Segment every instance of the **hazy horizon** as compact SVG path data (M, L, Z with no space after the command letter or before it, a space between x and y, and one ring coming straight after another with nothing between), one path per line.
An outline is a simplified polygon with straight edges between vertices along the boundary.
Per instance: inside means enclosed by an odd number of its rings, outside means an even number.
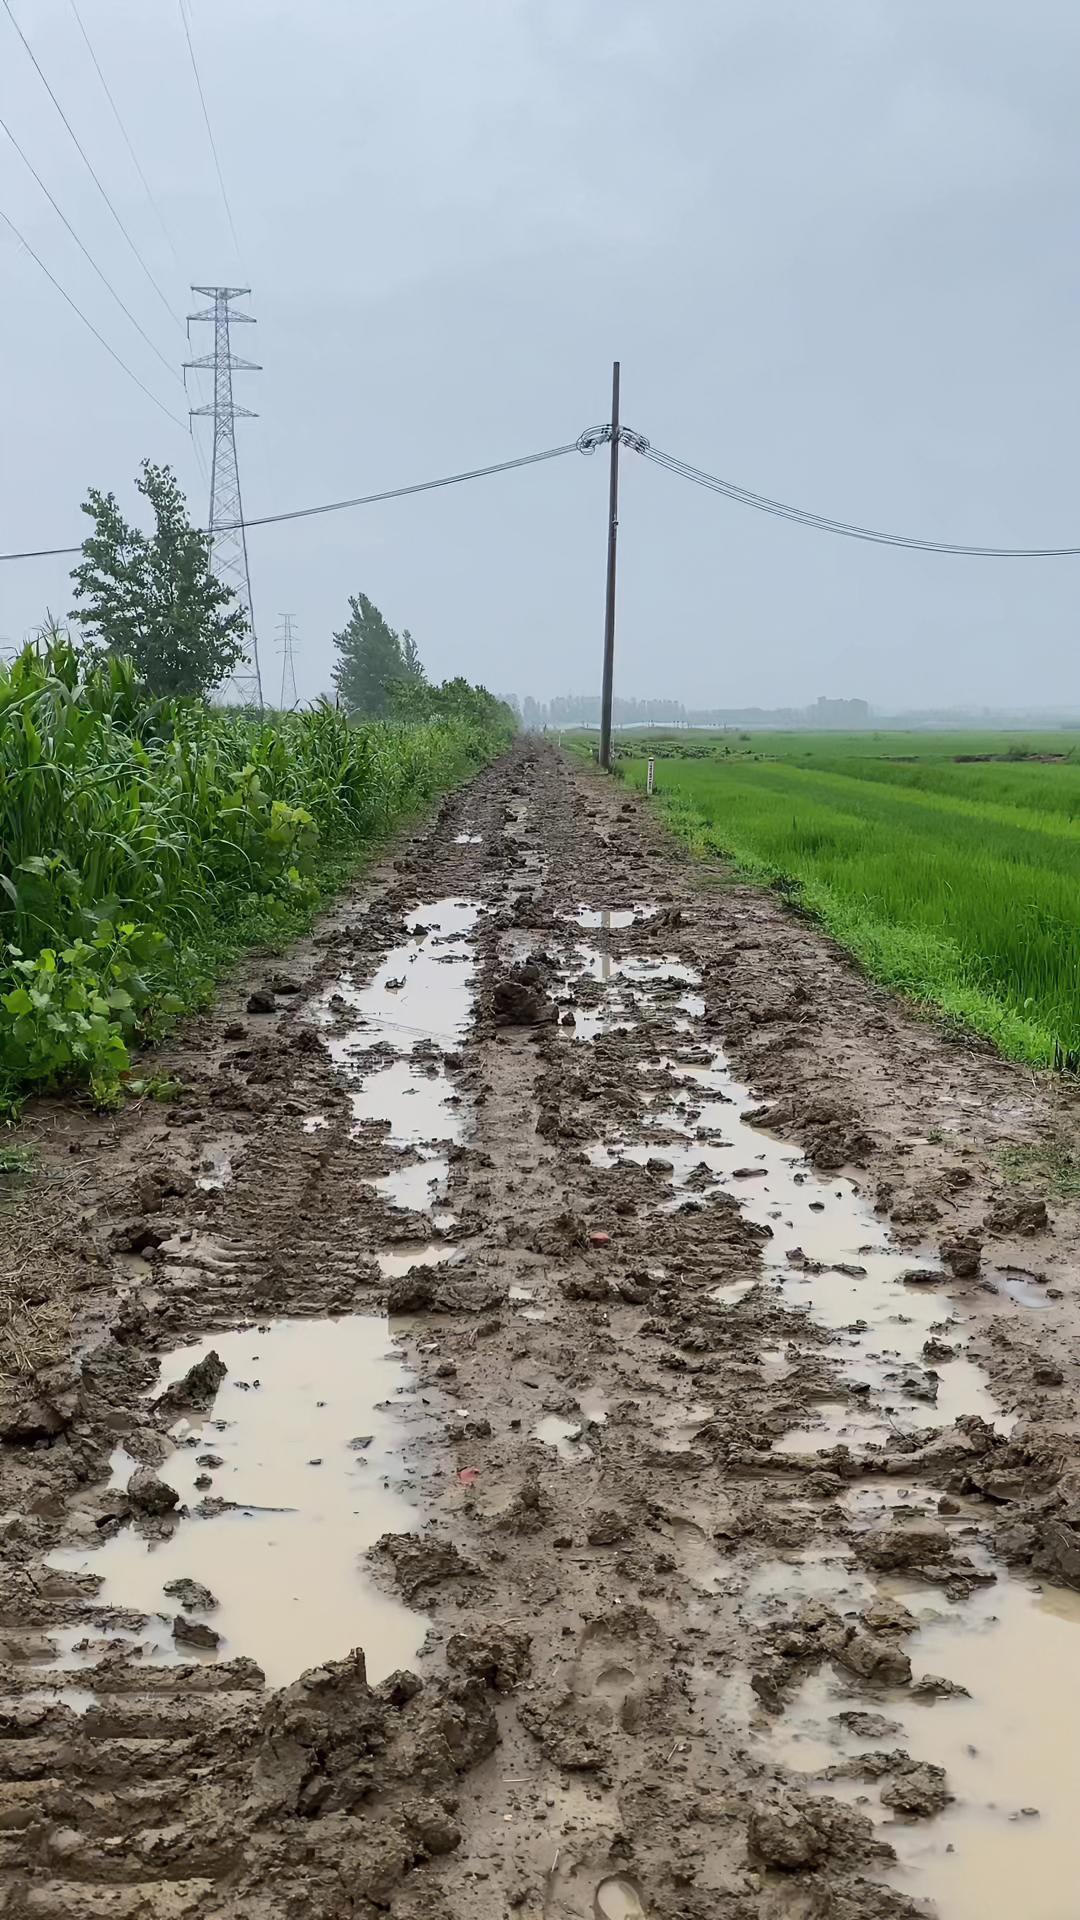
M660 447L756 490L842 517L947 540L1030 545L1080 542L1076 249L1068 245L1080 176L1074 101L1080 15L1061 0L1039 0L1020 17L1004 0L896 7L883 0L733 0L725 8L569 0L403 0L394 8L191 0L192 27L241 251L233 250L176 10L81 0L83 19L177 250L169 252L65 0L12 0L20 24L174 313L193 311L189 282L249 284L256 321L234 344L265 371L236 376L240 465L248 517L404 484L564 443L608 415L611 358L623 361L623 419ZM808 705L825 688L856 692L879 709L1080 705L1076 629L1080 560L982 561L856 545L744 509L627 454L623 461L616 691L655 686L689 706ZM433 676L463 673L492 687L597 687L603 618L606 455L551 463L382 506L251 530L252 581L268 694L281 676L274 630L292 613L302 697L330 687L331 635L359 590L414 636ZM190 438L126 379L0 222L6 368L0 551L81 541L86 487L112 489L135 518L134 476L144 455L173 463L201 522L207 497ZM88 248L172 367L190 352L99 198L5 15L0 14L0 110ZM184 421L188 400L97 281L14 150L0 139L0 204L137 376ZM0 633L8 642L72 604L66 560L0 565Z

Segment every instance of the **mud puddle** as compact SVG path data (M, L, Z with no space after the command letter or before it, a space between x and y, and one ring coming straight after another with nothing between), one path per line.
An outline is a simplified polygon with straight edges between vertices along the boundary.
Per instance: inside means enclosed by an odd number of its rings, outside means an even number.
M573 913L565 916L570 922L581 928L608 931L621 931L654 917L658 910L654 903L636 902L631 909L596 909L583 904Z
M103 1577L99 1604L140 1610L152 1617L141 1641L150 1657L192 1659L191 1648L171 1646L171 1623L181 1604L164 1593L165 1583L189 1578L211 1590L219 1605L197 1616L221 1635L220 1657L244 1655L255 1659L271 1685L286 1684L307 1668L362 1645L373 1680L413 1661L426 1633L426 1620L376 1589L362 1558L383 1532L410 1530L418 1517L405 1489L406 1416L414 1381L381 1316L351 1316L337 1320L286 1320L214 1336L166 1355L159 1380L163 1390L213 1349L229 1368L209 1415L179 1422L171 1431L176 1448L157 1470L187 1509L165 1539L147 1538L130 1524L96 1550L62 1549L50 1564ZM112 1485L123 1489L138 1463L121 1450L114 1456ZM197 1511L207 1496L231 1505L207 1518Z
M781 1300L837 1335L835 1354L857 1403L849 1398L819 1405L811 1425L788 1432L777 1444L782 1452L813 1451L841 1439L853 1444L881 1443L902 1424L925 1427L948 1424L961 1414L976 1413L1007 1430L983 1372L960 1351L965 1322L936 1256L892 1247L881 1222L846 1178L822 1179L791 1146L739 1117L752 1103L751 1091L735 1078L718 1048L708 1064L687 1064L668 1054L645 1073L676 1074L685 1085L673 1095L648 1106L642 1116L643 1138L590 1148L593 1164L612 1165L621 1157L645 1164L658 1156L670 1164L675 1208L687 1183L704 1168L712 1178L712 1190L736 1194L748 1218L770 1231L762 1256L763 1279L777 1288ZM727 1283L711 1297L734 1304L748 1292L754 1281ZM928 1340L950 1356L929 1363L922 1350ZM650 1144L650 1131L667 1136L661 1146Z
M1080 1595L1062 1590L1037 1591L1008 1578L959 1603L927 1599L926 1589L891 1580L886 1587L924 1622L905 1642L916 1675L944 1675L971 1696L917 1701L902 1689L879 1692L871 1702L831 1667L806 1680L781 1719L758 1743L768 1756L826 1793L864 1805L898 1853L898 1865L885 1877L912 1897L934 1899L942 1920L1071 1920L1080 1876L1080 1835L1075 1818L1075 1778L1080 1718ZM931 1820L907 1822L890 1815L874 1783L859 1777L858 1758L885 1747L945 1768L954 1801ZM772 1567L761 1576L758 1589L819 1597L840 1608L864 1605L874 1590L840 1566L819 1565L812 1580L809 1567ZM868 1705L883 1712L895 1731L857 1739L839 1720L844 1712L865 1713ZM823 1779L825 1770L852 1762L851 1776Z
M747 1619L817 1598L848 1616L882 1591L903 1600L920 1624L903 1640L916 1674L942 1675L968 1694L927 1699L893 1687L875 1701L831 1665L815 1672L773 1723L749 1707L760 1751L830 1793L867 1807L897 1852L893 1882L913 1897L934 1899L944 1920L1066 1920L1077 1911L1080 1847L1071 1784L1080 1754L1080 1596L1061 1590L1033 1590L985 1555L962 1512L949 1522L956 1546L994 1581L955 1601L923 1583L905 1588L852 1567L849 1550L803 1549L759 1574L742 1599ZM791 1146L739 1116L752 1104L752 1092L733 1076L722 1049L695 1047L693 999L685 998L691 1043L642 1066L642 1107L634 1133L592 1144L587 1157L599 1167L630 1159L668 1173L673 1198L656 1203L665 1213L683 1205L690 1180L699 1206L720 1190L738 1199L748 1218L768 1230L760 1278L782 1304L835 1336L825 1351L841 1377L838 1392L814 1403L811 1420L784 1433L777 1454L811 1454L842 1439L857 1451L882 1450L899 1435L944 1427L973 1413L1009 1432L983 1370L963 1352L968 1320L936 1255L898 1249L850 1180L820 1175ZM929 1820L893 1815L859 1763L860 1754L883 1745L946 1769L951 1803ZM937 1514L937 1489L894 1482L884 1487L859 1483L841 1501L858 1531L894 1511ZM671 1023L671 985L693 976L669 958L637 971L637 1009L644 1021L663 1006ZM897 1729L887 1740L859 1741L833 1716L881 1704ZM578 948L575 957L599 981L624 979L628 964ZM1036 1277L1011 1273L997 1276L1011 1296L1032 1307L1042 1302ZM750 1289L740 1281L714 1290L712 1299L733 1304ZM695 1407L674 1431L690 1444ZM800 1357L797 1337L771 1360ZM819 1777L839 1764L841 1778Z
M440 1057L445 1050L457 1048L467 1032L473 1009L475 964L469 937L481 910L476 902L459 898L447 898L420 906L405 918L411 937L388 953L369 984L359 989L347 976L324 995L314 1014L323 1028L330 1056L348 1082L355 1131L384 1127L387 1144L401 1153L401 1165L369 1182L395 1209L428 1212L443 1190L450 1169L446 1149L461 1140L465 1124L464 1105Z
M647 1912L637 1888L629 1879L619 1875L607 1878L598 1887L594 1903L595 1920L647 1920Z

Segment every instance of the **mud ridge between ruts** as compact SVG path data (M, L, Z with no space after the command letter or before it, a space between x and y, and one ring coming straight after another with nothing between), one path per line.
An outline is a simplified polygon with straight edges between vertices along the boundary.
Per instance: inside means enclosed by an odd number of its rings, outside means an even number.
M1024 1665L1034 1578L1080 1587L1080 1502L1076 1482L1075 1216L1002 1187L999 1146L1040 1141L1061 1127L1063 1096L897 1007L780 902L682 859L637 801L527 740L456 796L286 961L258 965L159 1062L184 1091L104 1120L57 1100L29 1117L39 1170L7 1207L0 1336L0 1912L17 1916L398 1916L398 1920L767 1920L941 1914L995 1920L1023 1877L1077 1875L1052 1805L1031 1814L994 1680L971 1664L965 1619ZM974 1715L1005 1771L968 1779L962 1754ZM1054 1630L1074 1631L1062 1589Z

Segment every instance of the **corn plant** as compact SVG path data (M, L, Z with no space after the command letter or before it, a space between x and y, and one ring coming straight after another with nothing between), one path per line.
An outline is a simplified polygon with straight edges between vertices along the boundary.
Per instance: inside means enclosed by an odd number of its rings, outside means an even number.
M327 703L310 712L269 717L145 697L131 663L113 658L90 660L54 632L0 668L0 1103L12 1104L27 1087L79 1075L104 1102L119 1096L132 1042L151 1021L182 1007L181 957L198 952L244 901L287 904L314 898L320 864L333 852L351 853L438 790L480 764L500 742L497 729L460 717L412 725L382 721L356 725Z

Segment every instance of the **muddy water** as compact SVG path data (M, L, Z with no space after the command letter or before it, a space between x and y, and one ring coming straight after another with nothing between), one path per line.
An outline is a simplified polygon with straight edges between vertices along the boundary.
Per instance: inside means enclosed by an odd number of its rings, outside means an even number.
M766 1755L808 1778L882 1743L946 1767L954 1802L931 1821L904 1822L882 1807L876 1786L856 1776L822 1782L820 1790L861 1803L872 1813L899 1856L890 1878L910 1896L934 1900L942 1920L1072 1920L1080 1913L1080 1824L1074 1816L1075 1782L1080 1768L1080 1595L1031 1587L985 1560L996 1581L962 1602L950 1602L936 1589L887 1583L921 1622L905 1642L916 1674L939 1674L967 1688L971 1697L922 1701L897 1688L872 1701L832 1667L812 1675L781 1717L754 1736ZM817 1175L792 1147L740 1118L753 1096L732 1074L721 1050L711 1048L708 1063L671 1056L658 1063L682 1081L676 1094L652 1095L645 1066L641 1123L637 1136L591 1148L594 1165L658 1156L671 1163L672 1206L680 1205L689 1176L702 1166L714 1177L703 1194L725 1190L738 1196L748 1216L771 1230L763 1259L764 1277L784 1302L835 1333L844 1393L816 1408L813 1423L784 1435L777 1452L810 1452L842 1440L860 1448L876 1447L897 1432L944 1425L973 1412L1008 1430L983 1371L962 1352L967 1320L935 1258L897 1249L850 1181ZM764 1568L743 1598L749 1618L819 1596L842 1612L864 1605L876 1589L844 1557L817 1549ZM870 1525L895 1505L936 1513L936 1489L861 1481L843 1500L857 1525ZM832 1718L846 1708L880 1707L899 1727L888 1740L857 1741ZM616 981L632 972L628 962L578 949L577 965L595 979ZM664 960L651 973L635 965L641 1009L648 1011L651 982L687 979L689 971ZM999 1278L1009 1293L1035 1308L1043 1303L1036 1277L1010 1273ZM928 1362L922 1347L930 1337L955 1350L955 1357ZM747 1288L742 1282L715 1290L714 1300L734 1302ZM960 1551L972 1551L962 1514L954 1522ZM674 1430L686 1444L692 1436L695 1407ZM686 1031L694 1033L695 999L685 995ZM793 1342L769 1364L786 1365L799 1344ZM747 1721L762 1727L748 1696ZM935 1277L912 1282L913 1270Z
M621 1157L643 1163L655 1155L672 1163L673 1206L681 1205L681 1189L700 1166L715 1176L712 1190L736 1193L748 1217L771 1231L763 1255L764 1277L778 1287L783 1300L839 1335L844 1372L860 1389L858 1404L845 1400L819 1407L812 1425L787 1433L778 1444L781 1451L804 1452L842 1440L861 1445L884 1439L897 1424L926 1427L948 1423L963 1413L978 1413L1005 1428L982 1371L961 1353L930 1368L921 1352L931 1336L955 1346L963 1334L963 1319L945 1284L907 1283L907 1273L940 1271L937 1257L891 1247L882 1224L847 1179L818 1177L796 1150L739 1117L752 1102L751 1091L736 1080L719 1048L708 1064L686 1064L669 1055L658 1063L686 1083L673 1099L655 1100L646 1083L643 1137L589 1150L594 1163L609 1166ZM712 1296L734 1304L753 1283L734 1282ZM650 1132L684 1136L652 1145Z
M595 1897L594 1909L596 1920L646 1920L646 1910L637 1889L632 1882L622 1875L607 1878L600 1884Z
M162 1389L213 1348L230 1368L211 1413L173 1428L178 1445L158 1471L192 1510L207 1494L237 1504L214 1518L181 1517L168 1540L147 1540L130 1526L94 1551L62 1550L52 1564L104 1576L100 1602L156 1615L144 1640L161 1657L193 1658L189 1649L174 1654L169 1626L180 1605L162 1592L165 1583L185 1576L209 1587L221 1604L205 1618L222 1635L221 1658L241 1654L255 1658L271 1684L285 1684L307 1668L363 1646L373 1680L414 1660L428 1623L376 1588L361 1558L383 1532L409 1530L418 1516L405 1490L406 1415L414 1381L380 1316L353 1316L334 1321L287 1320L212 1337L167 1355L161 1368ZM113 1485L125 1486L135 1463L120 1451L114 1461ZM207 1453L221 1458L218 1468L199 1465ZM195 1478L208 1472L213 1485L200 1491Z
M477 903L458 897L422 904L405 918L411 936L387 954L370 983L360 989L346 976L323 999L314 1013L325 1030L329 1055L348 1080L355 1126L386 1123L388 1145L403 1151L401 1166L369 1183L393 1206L406 1211L430 1211L443 1189L450 1170L446 1147L461 1140L465 1121L459 1094L439 1061L440 1048L458 1046L467 1031L473 1008L475 963L468 937L481 911ZM373 1063L370 1052L377 1047L382 1058Z

